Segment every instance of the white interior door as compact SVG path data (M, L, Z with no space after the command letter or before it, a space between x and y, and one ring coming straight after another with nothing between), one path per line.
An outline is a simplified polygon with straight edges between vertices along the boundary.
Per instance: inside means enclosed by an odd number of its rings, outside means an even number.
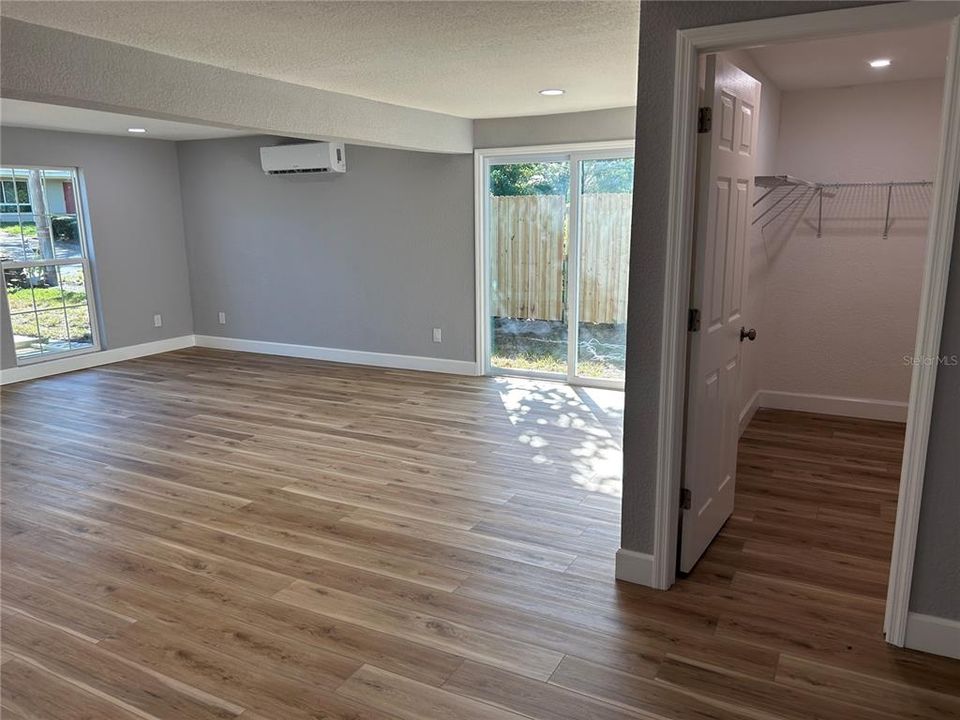
M703 103L713 109L709 132L701 132L698 153L698 171L696 235L691 307L699 310L699 328L690 335L687 423L685 438L684 503L681 520L680 571L689 572L733 511L737 453L739 414L738 399L741 362L742 305L746 282L745 262L750 216L760 83L719 56L707 56Z

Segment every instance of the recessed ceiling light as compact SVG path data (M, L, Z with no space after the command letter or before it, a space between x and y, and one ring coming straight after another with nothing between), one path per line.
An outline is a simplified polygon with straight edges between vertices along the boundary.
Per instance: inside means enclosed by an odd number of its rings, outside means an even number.
M882 68L890 66L892 62L890 59L885 58L882 58L869 61L869 65L874 68Z
M142 134L144 134L148 131L144 128L138 127L132 127L127 129L129 133Z
M559 96L564 94L566 92L562 89L552 88L546 88L538 91L540 95L547 96Z

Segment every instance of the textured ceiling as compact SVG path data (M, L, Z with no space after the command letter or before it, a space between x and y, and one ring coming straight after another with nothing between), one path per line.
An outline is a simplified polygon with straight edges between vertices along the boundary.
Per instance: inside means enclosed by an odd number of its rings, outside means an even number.
M839 87L881 82L889 82L944 77L949 43L949 23L890 32L849 36L813 41L775 45L752 49L750 53L761 68L782 91L825 87ZM879 69L870 68L867 61L886 57L893 61L890 67Z
M2 2L0 11L5 16L231 70L392 103L470 118L544 114L634 105L636 98L639 1L559 1L463 2L192 2ZM567 91L563 97L541 97L538 89L557 86Z
M2 98L0 102L0 121L4 126L25 127L53 130L177 141L229 137L250 134L243 131L94 110ZM144 135L127 133L129 127L142 127L148 132Z

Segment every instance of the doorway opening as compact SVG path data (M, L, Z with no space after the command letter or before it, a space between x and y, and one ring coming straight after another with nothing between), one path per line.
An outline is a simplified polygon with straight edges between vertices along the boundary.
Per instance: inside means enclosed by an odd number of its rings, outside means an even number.
M756 564L759 545L775 537L795 553L772 552L761 566L806 564L811 576L780 579L805 584L827 575L823 563L810 562L815 548L831 554L847 532L847 550L866 567L871 556L884 567L874 567L877 633L882 625L888 643L903 645L927 437L958 186L957 21L948 13L906 17L899 9L875 8L791 18L789 32L779 19L729 28L704 28L678 33L676 143L671 181L671 246L667 263L666 316L656 532L651 584L667 589L679 571L692 570L691 578L710 564L696 563L707 546L722 553L726 530L742 524L733 543ZM900 67L915 67L918 57L937 63L939 72L850 82L843 53L862 52L876 39L915 44ZM751 167L771 144L762 127L764 109L770 110L770 87L781 90L772 166ZM779 272L757 299L748 288L758 260ZM793 507L778 507L772 492L787 488L793 483L808 482L806 500L795 493ZM874 48L858 61L870 72L899 66ZM830 505L852 489L885 494L892 502L869 504L861 497ZM769 387L740 383L750 364L773 357L759 373ZM703 51L699 88L710 90L697 119L697 53ZM754 507L740 512L738 484L755 492ZM818 68L820 82L802 86L804 68ZM859 565L832 555L853 579ZM759 109L751 106L751 82L758 78ZM794 369L807 374L800 389L788 388L799 377ZM762 356L746 356L769 339ZM741 415L747 428L738 451ZM719 50L733 47L753 47L753 52ZM755 480L758 472L768 481L764 489Z
M624 378L628 273L634 163L632 143L621 142L548 148L486 150L477 152L478 194L478 365L484 374L508 374L562 380L572 384L608 388L622 388Z

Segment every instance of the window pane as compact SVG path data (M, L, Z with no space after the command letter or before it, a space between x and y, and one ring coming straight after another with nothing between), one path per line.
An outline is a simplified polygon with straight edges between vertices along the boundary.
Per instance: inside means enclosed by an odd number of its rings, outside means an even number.
M4 268L4 277L10 313L33 311L34 305L30 269L10 268Z
M37 310L62 308L63 301L59 278L56 266L38 267L28 269L28 277L33 289L33 297Z
M29 208L21 207L20 215L21 231L26 249L27 260L53 259L55 255L49 214L50 209L46 201L47 194L44 185L44 171L37 169L16 169L17 178L18 198L29 203Z
M86 289L83 264L71 264L69 265L62 265L58 267L59 273L60 285L63 295L64 301L67 306L80 305L86 305L87 301Z
M35 313L30 312L26 313L11 314L11 323L13 331L16 352L19 357L32 355L40 352L40 342Z
M78 258L82 257L79 225L77 215L53 215L50 219L55 256L59 258Z
M93 338L88 309L85 305L67 308L66 311L71 349L75 350L93 346Z
M21 211L31 212L28 184L26 180L18 179L16 184L17 186L17 201L21 207Z
M15 222L4 222L0 223L0 260L11 262L21 262L33 259L29 255L22 238L20 225Z
M18 212L19 208L17 195L14 189L15 184L13 170L3 168L0 172L0 185L3 189L3 203L0 207L0 260L20 262L32 259L24 243L23 232L32 233L34 228L31 222L26 228L21 228L22 214Z
M36 312L37 322L39 326L41 347L44 354L49 353L66 351L70 349L64 310L54 310Z
M5 259L21 262L28 261L34 261L40 258L39 246L37 234L37 228L33 215L20 213L20 221L5 222L2 228L2 236L3 254ZM11 217L7 213L4 217Z

